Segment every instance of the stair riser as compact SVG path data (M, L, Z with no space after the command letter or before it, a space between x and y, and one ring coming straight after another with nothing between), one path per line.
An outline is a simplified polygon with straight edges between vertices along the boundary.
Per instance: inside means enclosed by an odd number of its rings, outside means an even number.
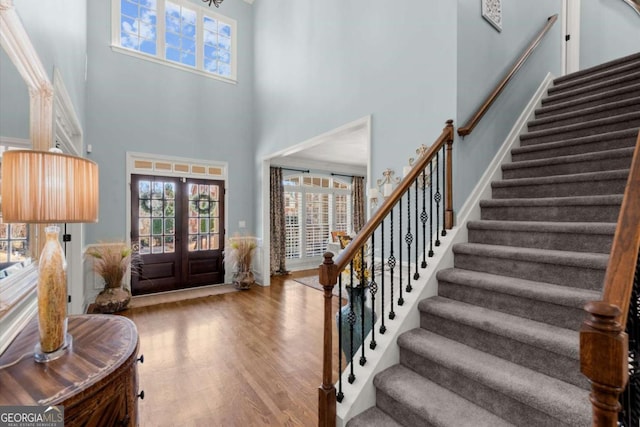
M628 154L620 157L600 159L595 159L568 163L552 164L503 170L503 179L508 179L529 178L551 176L565 175L581 173L615 170L629 169L632 157L632 151Z
M380 389L376 389L376 406L388 414L397 422L406 426L416 426L435 427L417 414L413 412L406 406L391 397Z
M640 68L640 61L633 61L607 70L601 70L588 75L578 76L572 79L561 81L556 80L553 87L549 88L548 94L558 94L575 89L582 86L591 85L625 76L635 72Z
M640 85L631 85L631 86L594 96L590 96L586 95L584 98L580 98L573 101L551 102L542 99L542 108L535 110L535 115L536 119L540 119L547 118L554 115L567 113L599 106L613 102L628 100L636 98L640 95Z
M584 114L579 111L570 117L560 118L555 120L549 119L541 123L531 122L528 125L528 131L531 132L536 131L574 124L583 123L587 123L594 120L621 114L629 113L635 111L640 111L640 101L636 100L634 104L629 104L611 108L603 111L599 111L588 114Z
M625 129L633 129L640 128L640 114L634 114L636 115L628 118L620 118L604 124L596 126L585 126L575 129L558 128L556 132L546 135L525 134L520 137L520 146L529 146L537 144L560 141L570 139L595 135L599 135L614 131Z
M602 253L608 254L610 252L613 235L603 234L576 233L556 232L543 232L510 230L468 229L468 239L470 243L478 243L507 246L583 252Z
M447 298L506 313L568 329L579 330L585 317L584 309L559 305L489 290L447 282L439 281L438 290L438 295ZM532 310L533 305L537 308Z
M421 315L421 328L433 332L450 339L455 340L471 347L496 356L544 374L570 383L589 390L589 385L585 378L580 374L579 359L573 359L564 355L530 345L471 326L467 325L423 311ZM537 311L539 308L534 305L530 308Z
M558 94L550 94L542 103L543 106L556 105L556 104L579 99L586 96L590 96L618 89L627 88L640 82L640 78L638 74L630 75L615 81L607 82L603 82L581 88L575 88L573 93L566 92Z
M576 423L571 420L558 420L539 410L518 401L510 396L509 391L501 392L461 374L445 367L430 359L425 358L405 349L400 348L400 363L432 381L454 392L470 401L516 425L523 426L567 426L586 425L581 420ZM418 424L404 424L408 425L420 425Z
M601 290L603 281L605 270L538 262L534 260L523 260L498 258L461 253L455 253L454 267L474 271L479 271L499 275L549 283L571 287L594 290Z
M557 183L553 184L535 185L520 185L492 187L492 195L493 199L543 198L554 197L589 196L615 194L623 194L627 178L614 179Z
M527 221L586 222L617 222L620 205L597 205L589 206L578 205L574 206L538 206L482 207L481 212L481 219L486 220Z

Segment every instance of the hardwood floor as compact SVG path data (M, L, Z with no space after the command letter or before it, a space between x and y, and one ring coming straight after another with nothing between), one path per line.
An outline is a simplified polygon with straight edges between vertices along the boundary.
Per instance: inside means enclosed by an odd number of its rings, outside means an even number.
M146 396L139 402L140 426L317 426L317 389L321 383L323 295L321 291L297 283L291 278L309 275L308 271L273 279L270 287L253 286L251 290L131 309L122 313L136 323L140 336L140 354L144 354L144 363L139 366L139 383ZM334 354L337 354L337 333L334 327ZM338 310L338 300L334 298L334 311Z

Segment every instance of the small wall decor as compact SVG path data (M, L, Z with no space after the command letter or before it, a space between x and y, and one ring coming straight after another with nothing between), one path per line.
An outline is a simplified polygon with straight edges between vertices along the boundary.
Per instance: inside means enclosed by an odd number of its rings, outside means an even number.
M501 0L482 0L482 15L497 31L501 32L502 28L502 17Z

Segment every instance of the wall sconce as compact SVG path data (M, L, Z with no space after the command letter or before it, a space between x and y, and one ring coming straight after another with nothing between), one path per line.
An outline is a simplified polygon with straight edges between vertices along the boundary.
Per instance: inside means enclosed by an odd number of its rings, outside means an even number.
M403 178L407 176L411 171L416 160L412 157L413 158L409 158L409 165L403 167ZM429 148L429 147L423 144L416 150L417 158L419 158L425 155ZM424 182L422 173L418 177L418 182L419 188L424 188L425 183ZM430 179L431 177L429 172L425 170L426 186L430 185Z
M373 206L377 206L380 195L384 200L389 197L393 191L394 185L400 182L400 177L394 177L395 173L392 169L388 168L382 173L383 177L382 179L377 179L376 183L378 188L373 188L369 189L369 197L371 202Z

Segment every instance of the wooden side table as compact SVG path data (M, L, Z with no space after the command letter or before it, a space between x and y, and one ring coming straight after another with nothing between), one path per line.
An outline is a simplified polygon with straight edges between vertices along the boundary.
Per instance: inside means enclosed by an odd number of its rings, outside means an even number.
M112 426L116 425L137 426L137 404L138 394L137 371L138 334L134 323L125 317L110 315L80 315L68 317L68 331L73 337L72 349L60 358L47 363L36 363L31 355L25 357L18 363L0 370L0 405L63 405L65 413L65 426ZM0 367L12 363L27 353L32 353L35 344L38 340L38 327L35 318L16 338L0 357Z

